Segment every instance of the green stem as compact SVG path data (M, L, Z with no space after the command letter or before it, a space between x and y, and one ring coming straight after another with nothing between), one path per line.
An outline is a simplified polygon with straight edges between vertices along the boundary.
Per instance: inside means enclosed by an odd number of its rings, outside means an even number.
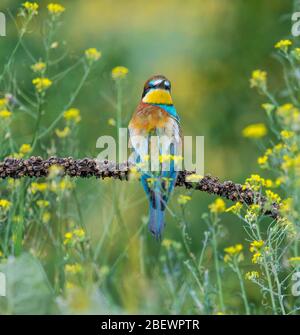
M243 278L236 260L234 261L235 269L235 270L239 279L242 296L246 313L248 315L252 314L250 312L250 310L249 305L246 292Z
M273 312L276 316L277 314L277 309L275 301L273 289L272 284L270 273L267 263L265 259L265 256L263 256L263 261L268 283L270 296L272 305Z
M200 271L200 268L199 264L197 264L196 258L189 245L190 242L189 241L190 238L187 232L187 221L185 211L185 206L183 205L181 206L182 214L182 237L183 241L187 256L191 259L192 262L194 267L196 270L199 277L199 279L201 275ZM200 287L202 288L201 284Z
M26 196L27 189L26 184L25 184L21 191L19 214L22 222L18 222L17 221L14 236L15 234L14 248L14 252L16 256L20 255L22 251L23 236L25 228L25 216Z
M217 279L218 293L220 306L222 312L225 312L224 300L223 296L223 292L220 274L220 267L219 263L217 245L216 230L216 223L213 223L212 230L212 242L214 257L214 261Z
M265 91L264 89L264 93L268 98L273 105L277 107L279 106L279 104L270 92L266 89Z
M294 91L288 75L288 71L286 67L285 63L283 63L283 73L285 82L288 89L289 94L290 98L294 105L299 106L298 100L297 99L294 93Z
M25 20L24 24L19 34L19 37L17 42L9 58L7 63L5 65L2 73L0 77L0 83L1 85L3 78L4 80L5 75L10 68L11 65L13 61L15 55L19 48L22 44L23 38L26 32L27 28L28 25L32 18L32 16L28 16L27 20Z
M42 115L43 98L41 96L40 97L38 92L37 101L38 99L37 112L37 118L35 128L33 135L32 141L31 143L32 151L33 151L37 143L38 138L38 134L40 126Z
M21 37L20 37L13 51L12 52L10 57L8 61L4 67L3 71L0 77L0 85L2 81L5 76L6 73L9 69L12 63L14 57L21 44Z
M121 80L117 80L116 84L117 90L117 137L118 135L119 128L123 127L122 126L122 105L123 93Z
M90 67L88 67L85 72L77 88L73 94L72 94L70 99L66 106L65 106L63 110L47 129L39 135L38 139L40 139L46 136L52 131L62 118L64 114L65 110L69 109L74 102L78 95L81 89L89 75L90 71Z
M270 273L266 259L265 255L263 253L263 264L265 271L269 288L269 290L271 301L273 312L276 316L277 314L277 306L276 306L274 294L272 282ZM259 239L262 240L262 237L259 228L258 224L256 224L256 228Z
M286 313L283 301L283 297L281 289L281 285L278 277L277 272L273 264L275 262L272 262L272 272L274 276L277 288L278 298L281 311L283 315L286 315Z

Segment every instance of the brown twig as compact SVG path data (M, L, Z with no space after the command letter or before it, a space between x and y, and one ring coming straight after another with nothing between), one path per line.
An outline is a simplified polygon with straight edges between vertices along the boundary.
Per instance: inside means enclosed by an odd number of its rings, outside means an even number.
M128 180L130 167L128 163L124 163L116 165L114 162L106 161L99 161L89 158L79 159L75 159L71 157L66 158L52 157L45 159L33 156L28 159L23 159L7 158L2 162L0 162L0 179L11 178L17 179L24 177L36 178L47 177L51 166L57 166L62 167L61 174L72 177L91 178L89 177L103 178L112 178L122 180ZM191 189L199 190L207 193L217 195L221 197L226 198L234 202L240 202L249 205L256 203L260 204L263 208L266 202L265 197L260 194L254 192L248 188L243 188L242 184L237 184L230 181L220 182L218 178L207 175L197 182L186 181L186 177L194 173L189 171L180 171L178 177L176 186L182 186ZM270 209L265 210L265 214L275 219L279 218L279 206L275 202Z

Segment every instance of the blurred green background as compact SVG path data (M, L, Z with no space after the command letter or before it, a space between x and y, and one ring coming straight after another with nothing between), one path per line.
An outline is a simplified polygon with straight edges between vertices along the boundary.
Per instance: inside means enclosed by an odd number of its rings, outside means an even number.
M250 174L259 171L256 161L259 151L255 145L241 136L241 129L250 123L263 122L265 117L259 105L265 101L249 88L249 78L252 70L257 68L266 69L270 75L270 84L274 92L278 91L276 74L281 75L280 66L271 55L276 41L289 35L291 26L292 1L286 0L185 0L146 0L104 0L94 1L75 0L71 1L60 1L66 8L58 39L66 42L59 47L69 51L70 55L57 69L57 73L74 62L89 47L95 47L102 51L102 56L74 105L81 110L82 118L78 135L78 153L57 151L61 155L96 156L98 152L95 145L98 136L115 133L116 129L108 124L108 119L116 117L111 101L115 101L116 93L110 70L117 65L127 66L130 72L124 84L124 116L123 125L127 124L140 98L145 80L155 74L163 74L171 80L173 87L172 95L179 114L184 135L205 135L205 172L226 180L241 182ZM120 211L130 236L134 235L147 213L147 202L140 186L137 182L124 183L112 181L79 180L77 194L82 205L82 215L95 243L100 239L108 221L113 217L112 192L115 187L121 200ZM127 298L126 293L132 285L151 286L142 281L135 265L137 239L126 248L128 238L122 226L113 223L103 262L109 266L115 263L120 251L125 248L127 257L115 266L122 274L123 294L117 291L125 302ZM192 248L196 253L202 240L205 226L201 216L213 198L197 191L188 205L189 228L193 235ZM81 72L76 70L50 91L43 123L44 127L53 120L67 100L76 80L80 80ZM237 221L224 215L224 236L221 245L225 246L245 239L245 234ZM8 37L0 39L0 60L2 67L16 42L16 32L13 21L8 18ZM28 69L30 62L22 51L17 54L17 77L23 87L31 89L32 75ZM14 137L22 144L30 140L33 126L21 116L14 125ZM31 26L32 33L24 40L38 59L41 48L38 38L41 30L38 19ZM165 238L180 240L180 232L174 219L168 215ZM9 9L14 15L21 2L12 0L2 0L0 10ZM159 246L146 233L149 260ZM174 212L179 211L176 201L177 195L186 191L177 189L171 205ZM49 138L40 154L46 157L53 139ZM141 298L143 290L136 290L136 295ZM138 309L133 302L130 307L134 312ZM45 7L48 2L40 1L40 5ZM230 287L230 281L224 285Z

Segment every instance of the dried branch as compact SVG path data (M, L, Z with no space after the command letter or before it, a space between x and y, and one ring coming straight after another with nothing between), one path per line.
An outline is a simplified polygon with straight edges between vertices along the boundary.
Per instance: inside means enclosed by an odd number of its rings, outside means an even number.
M23 159L7 158L2 162L0 162L0 179L11 178L17 179L24 177L36 178L47 177L51 166L57 166L61 167L61 174L65 176L87 178L93 177L100 178L112 178L122 180L128 180L130 167L128 163L117 164L109 161L99 161L89 158L79 159L75 159L71 157L65 158L52 157L45 159L34 156L28 159ZM240 202L249 205L256 203L260 204L263 208L266 202L266 198L260 194L254 192L250 189L244 189L241 184L237 184L230 181L220 182L218 178L207 175L202 178L199 182L192 182L186 181L186 177L194 173L189 171L180 171L177 181L176 186L182 186L191 189L199 190L207 193L217 195L221 197L226 198L234 202ZM271 209L265 210L265 214L275 219L279 218L279 206L275 202L271 207Z

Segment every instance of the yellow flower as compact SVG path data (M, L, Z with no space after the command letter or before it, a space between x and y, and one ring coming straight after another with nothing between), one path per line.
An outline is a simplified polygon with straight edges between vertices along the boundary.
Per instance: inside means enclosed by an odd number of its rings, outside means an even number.
M116 126L116 122L115 119L111 118L109 118L108 121L108 125L112 126Z
M64 112L64 116L65 120L70 121L74 121L75 123L79 123L81 121L80 110L75 108L72 108Z
M212 213L220 213L225 211L226 210L226 206L224 200L220 198L217 198L214 202L209 205L209 208Z
M68 240L72 239L73 235L73 233L71 232L67 232L67 234L66 232L64 236L66 240Z
M4 255L0 250L0 257L1 259Z
M293 41L285 39L287 40L280 40L280 41L276 43L274 47L277 49L279 49L285 52L287 52L288 48L288 47L292 45L292 42Z
M0 199L0 208L5 209L3 210L8 210L10 207L11 206L11 202L5 199Z
M67 137L70 133L71 131L69 127L65 127L64 129L60 130L61 129L56 129L55 132L55 134L58 136L56 137L63 138Z
M247 272L245 276L246 279L249 280L254 280L259 278L259 273L256 271L250 271L252 272Z
M264 241L262 240L253 240L255 241L251 242L249 251L252 252L252 253L256 251L261 249L264 245Z
M224 262L226 263L230 262L234 259L233 257L237 256L237 258L235 258L238 262L242 261L244 257L242 253L243 248L242 244L236 244L236 245L228 247L224 249L225 253L226 253L224 257Z
M269 201L273 203L278 203L282 200L281 199L279 195L275 193L270 190L266 190L266 196Z
M47 8L50 14L58 15L64 12L65 10L65 9L62 5L55 3L52 3L48 4Z
M49 207L50 204L49 201L45 200L37 200L36 203L38 207L43 208Z
M112 78L115 79L122 79L126 77L129 71L128 68L127 68L123 66L118 66L112 69Z
M167 249L169 249L173 243L173 241L169 239L164 239L162 242L162 246L166 248Z
M257 263L260 261L262 254L260 252L256 252L253 256L252 259L252 263L256 264Z
M49 223L49 222L51 218L51 216L50 212L44 212L42 216L42 222L45 224Z
M260 205L256 204L253 204L249 206L248 209L249 210L255 213L258 213L260 210Z
M19 150L19 151L21 154L25 154L29 153L32 149L31 145L29 144L22 144Z
M73 233L76 237L81 238L85 237L85 233L83 229L79 228L81 229L75 229L73 232Z
M252 174L249 179L248 177L245 182L244 188L248 187L255 191L259 191L262 186L265 186L265 179L260 176L261 175L256 174Z
M65 267L65 271L71 274L76 274L82 272L82 270L83 270L81 265L77 263L75 264L66 264Z
M264 185L266 188L270 188L274 186L274 184L272 180L270 179L265 179L265 181Z
M46 67L46 64L43 62L39 62L34 64L31 66L31 68L33 72L37 72L41 73L45 71Z
M99 60L102 55L100 51L99 51L95 48L90 48L85 51L85 55L88 60L92 62Z
M295 135L296 134L292 131L284 130L282 130L280 134L283 139L289 139Z
M225 253L232 255L234 255L240 253L243 249L243 248L242 244L236 244L236 245L228 247L224 249Z
M5 109L6 110L1 110L0 113L0 118L5 119L7 119L11 117L12 113L9 111Z
M263 90L266 90L267 82L267 73L266 71L258 70L254 70L252 73L252 75L250 81L250 86L251 88L256 87Z
M49 88L52 85L52 81L50 79L46 78L36 78L32 80L32 82L36 89L39 93L43 92Z
M71 242L72 240L76 242L81 241L85 236L85 231L83 229L79 228L77 229L75 229L72 231L65 233L64 238L65 238L64 243L65 245Z
M183 205L184 205L193 198L190 197L192 196L183 195L179 195L179 197L177 199L178 204Z
M268 156L266 155L259 157L257 161L259 165L264 166L267 164L268 160Z
M242 210L243 204L241 202L237 202L236 204L226 209L226 212L234 212L232 213L236 214L240 213L241 208Z
M289 111L294 108L294 105L291 103L286 103L278 107L278 111L281 112L285 112Z
M262 123L258 123L256 124L252 124L244 128L242 132L242 135L247 138L259 138L263 137L267 134L267 130L266 126Z
M45 192L48 188L48 184L46 183L41 183L33 182L31 185L30 189L33 194L37 193L38 192Z
M285 147L283 144L284 143L279 143L275 145L273 149L274 153L278 153L277 154L281 152Z
M36 2L32 2L26 1L22 6L27 10L29 14L37 15L38 14L38 10L39 6Z

